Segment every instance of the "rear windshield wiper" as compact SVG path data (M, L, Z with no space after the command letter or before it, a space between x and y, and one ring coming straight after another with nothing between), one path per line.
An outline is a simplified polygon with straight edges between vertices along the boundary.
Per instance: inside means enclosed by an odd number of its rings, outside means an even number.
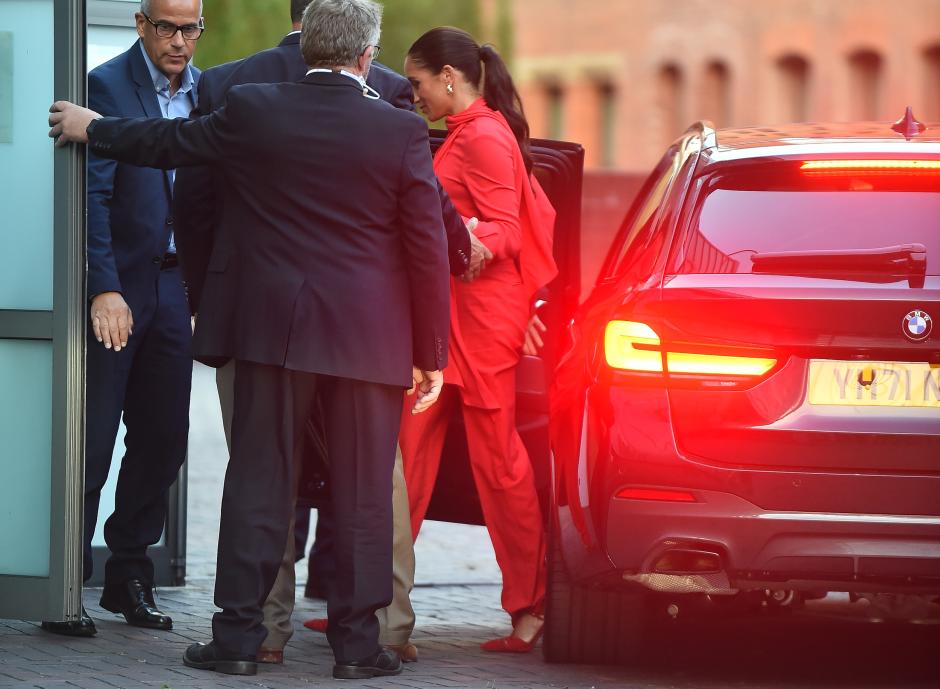
M766 273L840 277L845 276L860 277L864 276L889 278L905 277L909 279L912 287L922 286L926 271L926 248L923 244L916 243L866 249L827 250L754 253L750 258L753 273Z

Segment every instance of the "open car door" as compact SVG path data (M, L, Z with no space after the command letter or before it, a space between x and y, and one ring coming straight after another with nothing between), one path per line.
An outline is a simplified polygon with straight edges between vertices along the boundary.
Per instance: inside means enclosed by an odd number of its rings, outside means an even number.
M580 222L584 150L579 144L549 140L531 139L531 153L534 164L533 171L556 210L553 251L559 274L536 298L539 316L548 329L543 337L545 344L538 356L523 356L517 370L516 425L531 459L541 506L545 516L550 494L550 456L548 426L548 383L559 353L559 340L579 301L580 279ZM483 525L483 517L469 462L463 416L457 411L450 423L437 480L425 519ZM435 152L447 135L442 130L431 130L431 150Z

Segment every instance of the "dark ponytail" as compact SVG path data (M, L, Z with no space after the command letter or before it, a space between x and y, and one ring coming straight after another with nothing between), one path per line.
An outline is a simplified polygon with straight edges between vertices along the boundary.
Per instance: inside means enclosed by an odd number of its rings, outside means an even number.
M521 149L527 172L531 172L532 164L529 147L529 127L525 116L521 100L504 61L492 46L486 44L480 48L480 58L485 68L484 73L483 95L488 106L504 115L511 128Z
M504 61L491 45L479 46L468 32L452 27L439 27L426 32L409 48L408 57L438 75L445 65L450 65L464 74L470 83L481 89L486 104L492 109L502 114L508 123L520 147L527 172L531 172L532 166L529 143L529 127L524 114L521 100Z

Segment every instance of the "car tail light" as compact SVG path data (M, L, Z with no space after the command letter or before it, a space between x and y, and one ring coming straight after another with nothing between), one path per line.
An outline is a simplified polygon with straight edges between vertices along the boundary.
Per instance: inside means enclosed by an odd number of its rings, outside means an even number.
M605 334L605 353L608 365L616 369L631 371L654 372L663 372L663 363L660 348L660 338L653 329L644 323L614 320L608 323Z
M671 502L698 502L693 494L685 491L652 488L632 487L628 486L621 489L615 494L615 498Z
M688 345L663 346L659 336L649 325L639 322L615 320L608 323L605 333L605 355L608 366L618 371L698 383L707 386L734 387L758 380L772 370L777 364L777 357L730 352L720 354L712 352L695 351Z
M875 173L914 172L940 174L940 160L894 159L876 159L844 160L815 160L802 162L800 170L809 174L850 173L866 172Z

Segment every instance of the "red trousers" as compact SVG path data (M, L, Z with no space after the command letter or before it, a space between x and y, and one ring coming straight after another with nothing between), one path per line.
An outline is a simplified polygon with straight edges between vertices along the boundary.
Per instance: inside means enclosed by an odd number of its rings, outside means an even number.
M545 593L545 540L542 518L529 457L515 426L515 366L495 375L495 382L504 403L499 409L490 410L464 405L459 386L446 384L436 404L417 416L410 413L414 397L406 397L399 440L402 452L405 478L408 489L413 533L416 538L426 513L438 471L449 420L459 405L466 427L470 462L485 521L503 577L502 607L511 615L540 607Z

